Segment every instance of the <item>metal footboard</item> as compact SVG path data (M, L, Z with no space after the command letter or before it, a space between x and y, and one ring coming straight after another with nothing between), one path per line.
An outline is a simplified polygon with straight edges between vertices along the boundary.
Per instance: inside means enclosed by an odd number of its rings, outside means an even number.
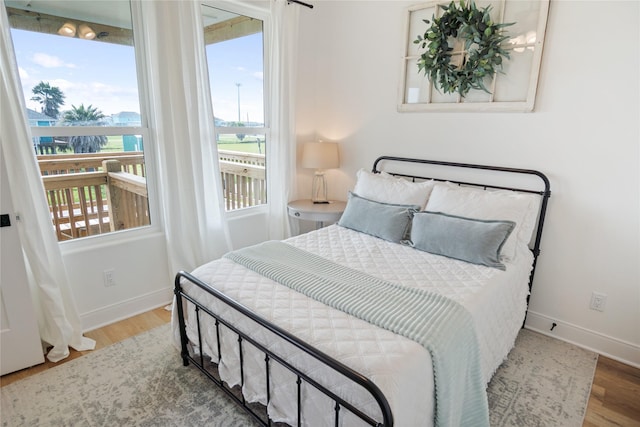
M194 276L181 270L175 277L175 287L176 305L179 323L181 344L181 354L184 366L192 363L228 395L261 425L270 426L274 424L265 411L258 409L255 404L249 404L240 393L235 392L207 367L208 362L202 350L203 346L201 325L203 316L209 316L214 320L218 345L218 354L221 358L220 331L221 325L238 336L238 347L240 359L240 368L241 388L245 381L244 374L243 346L248 343L264 354L267 402L271 400L271 364L276 363L293 373L296 377L297 397L297 425L301 426L302 412L301 391L302 383L309 384L334 402L335 426L339 426L342 409L348 411L369 425L381 427L391 427L393 423L393 416L387 400L378 387L369 379L268 321L219 291L210 287ZM365 389L376 400L382 415L382 420L375 420L291 364L218 315L182 290L183 280L189 281L258 324L322 363ZM195 305L199 354L191 354L188 349L190 344L187 338L184 303Z

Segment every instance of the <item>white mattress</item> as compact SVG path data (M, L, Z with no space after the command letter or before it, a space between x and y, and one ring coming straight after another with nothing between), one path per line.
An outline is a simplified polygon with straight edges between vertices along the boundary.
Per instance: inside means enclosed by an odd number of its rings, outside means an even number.
M392 410L396 426L432 426L434 402L433 397L433 374L429 352L417 343L326 306L226 259L220 259L199 267L193 274L257 313L371 379L387 397ZM450 297L468 309L474 320L479 343L483 376L487 383L512 348L524 318L532 256L526 246L519 248L516 260L506 264L506 271L472 264L422 252L407 246L392 243L338 226L334 225L289 239L287 243L340 264L404 286L426 289ZM184 287L187 292L236 323L241 330L254 332L258 341L266 344L295 365L315 374L334 391L354 402L365 402L365 411L373 416L379 413L375 405L363 392L282 341L263 331L259 331L256 324L221 306L215 298L189 284ZM296 410L295 377L276 366L272 373L276 377L287 377L286 385L273 386L269 411L273 420L296 425ZM244 356L246 361L244 394L247 400L265 402L264 375L258 373L264 368L264 356L248 349ZM333 425L332 403L306 386L303 393L303 425ZM239 384L237 339L230 333L222 333L223 357L219 367L222 378L231 385ZM209 324L203 338L203 352L217 361L217 347L214 326ZM192 342L197 342L193 307L188 312L187 333ZM359 424L347 415L341 425L350 426Z

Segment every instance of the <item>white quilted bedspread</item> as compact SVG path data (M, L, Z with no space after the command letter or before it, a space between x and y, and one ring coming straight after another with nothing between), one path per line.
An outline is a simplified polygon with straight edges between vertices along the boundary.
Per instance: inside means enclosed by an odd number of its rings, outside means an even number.
M383 392L391 405L396 427L430 426L433 418L433 376L429 352L417 343L374 326L317 302L261 276L227 259L220 259L199 267L193 274L257 313L371 379ZM526 247L519 248L516 262L508 263L506 271L471 264L419 251L407 246L392 243L335 225L288 239L291 245L327 258L337 263L401 285L426 289L450 297L468 309L474 318L480 349L484 379L488 382L513 345L524 318L532 256ZM293 364L317 375L325 385L356 403L364 403L365 411L374 417L379 412L364 392L309 358L301 355L290 345L257 328L254 322L243 318L220 305L215 298L196 288L186 284L185 290L223 313L224 317L237 323L240 329L252 332L258 341L283 354ZM287 371L273 364L272 375L287 379L284 385L277 379L272 380L272 392L269 410L272 419L296 425L296 397L295 378ZM244 394L248 401L266 402L263 371L265 357L246 345ZM303 424L311 426L333 425L332 403L309 387L303 387ZM219 367L222 378L231 385L240 384L237 339L230 333L223 333L221 339L223 357ZM218 353L214 326L210 325L203 337L203 352L217 361ZM192 342L197 342L193 308L188 313L188 335ZM357 425L356 421L348 416L341 421L344 426Z

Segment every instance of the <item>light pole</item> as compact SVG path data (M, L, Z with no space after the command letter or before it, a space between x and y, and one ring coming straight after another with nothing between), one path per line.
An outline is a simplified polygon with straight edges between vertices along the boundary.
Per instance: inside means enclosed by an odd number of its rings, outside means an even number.
M237 87L238 108L238 125L241 121L240 102L240 89L241 83L235 83Z

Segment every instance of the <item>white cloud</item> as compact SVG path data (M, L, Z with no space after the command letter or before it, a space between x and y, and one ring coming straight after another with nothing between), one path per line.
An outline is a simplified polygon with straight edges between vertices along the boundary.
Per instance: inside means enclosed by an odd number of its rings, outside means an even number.
M262 71L258 71L260 72L255 72L253 73L253 77L259 81L263 81L264 76Z
M77 84L72 82L65 79L50 79L45 81L50 84L50 86L59 88L66 96L66 92L74 90L78 85Z
M77 107L82 104L86 106L91 105L97 108L105 114L108 115L123 111L140 111L136 88L107 84L95 81L83 82L72 82L62 79L50 80L51 85L59 87L66 94L65 104L61 110L68 110L75 106Z
M31 58L34 63L43 67L48 68L56 68L63 67L72 68L76 68L75 64L66 63L58 57L46 54L47 53L35 53Z
M100 82L93 82L88 85L87 89L97 95L101 95L103 96L107 94L112 95L137 95L137 88L126 87L114 85L105 84Z

